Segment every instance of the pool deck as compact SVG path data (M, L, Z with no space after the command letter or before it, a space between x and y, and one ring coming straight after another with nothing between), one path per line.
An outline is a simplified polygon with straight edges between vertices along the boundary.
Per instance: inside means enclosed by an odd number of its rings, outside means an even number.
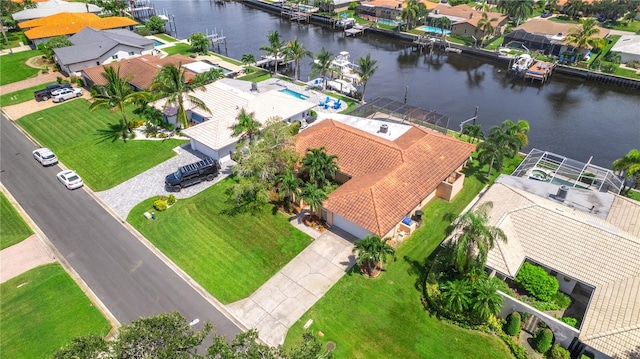
M313 109L318 112L333 113L339 112L345 109L349 106L342 100L339 109L334 109L332 105L338 98L334 96L320 92L313 82L312 80L305 86L298 85L290 82L273 78L260 82L258 86L260 90L275 90L280 91L284 89L288 89L308 97L305 101L313 103L317 106ZM330 105L328 108L320 107L320 102L326 102L328 96Z
M205 60L214 65L216 65L229 70L234 74L238 74L244 72L244 67L236 65L226 61L219 57L214 55L198 55L194 60L201 61Z

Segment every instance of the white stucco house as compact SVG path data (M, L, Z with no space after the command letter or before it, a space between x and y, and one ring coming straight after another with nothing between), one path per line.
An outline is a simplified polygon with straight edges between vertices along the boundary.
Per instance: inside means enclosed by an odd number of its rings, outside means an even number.
M621 62L626 63L630 61L640 61L640 35L622 35L618 41L613 46L610 51L619 53L621 57Z

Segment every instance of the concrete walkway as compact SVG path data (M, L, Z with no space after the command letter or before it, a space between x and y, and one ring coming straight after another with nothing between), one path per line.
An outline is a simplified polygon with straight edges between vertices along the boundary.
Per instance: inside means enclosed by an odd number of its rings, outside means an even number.
M354 237L336 230L324 232L311 244L249 297L233 303L227 306L228 310L243 324L249 328L254 328L258 330L260 339L269 345L275 346L283 343L288 329L324 295L355 263L355 256L352 252ZM296 222L294 226L305 226Z
M126 219L131 209L143 201L154 196L174 194L178 198L186 198L191 197L203 191L213 185L221 181L231 174L231 168L234 162L230 161L221 164L222 168L220 173L213 181L209 182L205 181L183 189L177 193L170 192L166 189L164 180L167 175L176 171L178 167L198 161L205 156L199 152L191 150L189 143L187 143L174 149L178 155L130 179L111 189L95 193L101 199L114 211L123 219Z
M40 71L36 76L20 81L15 82L0 86L0 93L5 94L36 86L47 83L52 82L56 82L58 76L67 79L64 75L58 72L51 72L51 71L43 75Z
M0 283L3 283L25 272L41 265L51 263L56 261L52 254L47 250L35 234L24 240L1 251L0 252L0 263L3 263L0 267Z

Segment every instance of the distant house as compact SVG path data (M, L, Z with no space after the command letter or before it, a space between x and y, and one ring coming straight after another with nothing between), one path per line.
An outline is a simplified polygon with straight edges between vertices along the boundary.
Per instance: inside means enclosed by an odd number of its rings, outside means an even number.
M636 61L640 62L640 35L622 35L610 51L619 53L621 57L621 62L626 63L630 61Z
M74 45L66 47L54 49L54 59L60 67L61 71L68 74L80 71L87 68L151 53L154 49L154 41L138 35L131 31L122 29L112 30L99 30L89 27L85 27L84 29L69 38Z
M328 118L300 132L296 137L296 150L303 156L309 148L325 147L328 154L336 155L340 171L335 178L342 185L329 195L328 199L323 203L322 216L330 225L336 226L359 238L372 234L384 237L396 237L401 233L410 234L415 227L414 214L435 197L451 200L462 188L465 176L461 171L476 146L436 132L411 125L378 121L334 114L327 114Z
M102 18L92 13L73 13L65 12L52 15L33 20L22 22L18 24L21 29L25 30L25 36L36 45L43 43L54 37L61 36L70 36L75 34L87 27L99 30L118 29L126 29L133 30L133 27L139 23L126 17L108 17Z
M12 14L12 18L17 22L21 22L29 20L38 19L61 13L88 13L99 14L103 11L99 6L85 2L75 2L60 0L35 0L36 6L35 8L27 8Z
M475 9L465 4L455 6L451 6L447 4L439 4L432 9L428 16L431 19L442 17L447 17L451 22L451 33L456 35L467 36L473 36L479 39L484 37L484 31L478 25L479 20L482 19L483 12ZM500 36L506 28L508 21L508 17L502 13L486 12L489 20L496 18L496 22L491 23L495 30L493 35Z
M400 17L400 13L405 4L403 0L372 0L360 3L356 9L356 13L360 16L365 15L364 17L371 17L369 18L396 20ZM427 0L419 1L424 4L429 11L437 5Z

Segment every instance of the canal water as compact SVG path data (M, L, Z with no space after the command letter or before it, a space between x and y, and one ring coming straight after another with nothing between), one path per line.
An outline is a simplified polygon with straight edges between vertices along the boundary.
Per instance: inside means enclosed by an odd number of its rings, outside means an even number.
M226 55L238 59L250 52L258 59L264 53L258 49L267 43L267 32L277 30L285 41L297 36L306 48L315 53L324 47L335 54L341 51L349 51L353 60L370 54L377 61L379 68L367 85L365 96L368 101L381 96L404 102L406 88L408 104L434 110L451 118L449 128L459 129L459 123L473 116L475 107L479 107L478 122L486 132L492 125L499 125L504 119L526 119L531 127L527 150L534 147L586 162L592 155L594 164L610 168L612 161L624 155L632 148L640 148L640 91L621 88L554 74L549 82L542 86L506 76L506 64L461 54L437 55L420 55L412 51L410 45L385 37L368 34L355 38L345 38L340 31L314 25L292 23L275 15L231 1L219 4L209 0L156 0L152 3L158 11L166 10L174 18L179 38L187 38L191 33L217 30L227 38ZM309 78L311 58L301 61L301 80ZM223 46L220 53L226 54Z

